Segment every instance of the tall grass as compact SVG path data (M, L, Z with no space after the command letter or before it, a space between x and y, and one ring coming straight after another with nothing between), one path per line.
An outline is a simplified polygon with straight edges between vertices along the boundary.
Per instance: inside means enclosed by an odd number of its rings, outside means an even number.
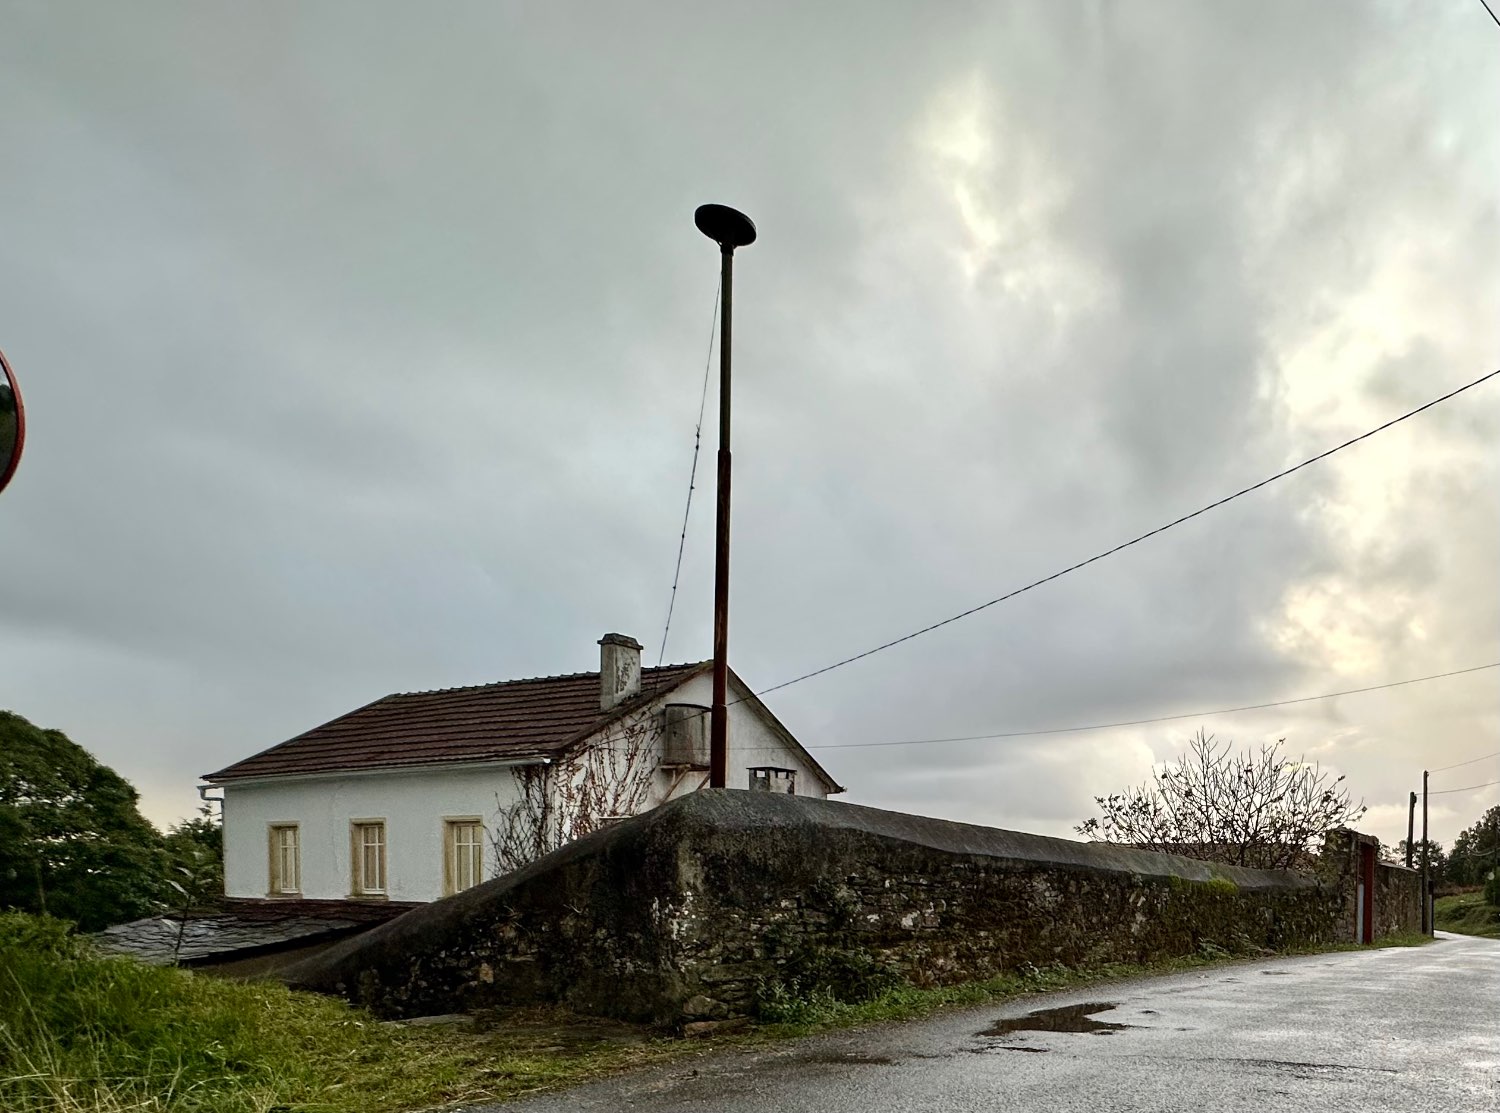
M290 992L273 984L214 981L180 970L149 967L129 959L98 956L57 921L11 913L0 915L0 1107L11 1113L51 1111L268 1113L277 1107L339 1109L338 1090L372 1073L385 1074L381 1061L391 1052L391 1034L339 1003Z
M338 1001L263 982L234 982L97 954L56 920L0 912L0 1111L17 1113L373 1113L429 1107L446 1102L490 1100L575 1080L617 1066L632 1054L649 1059L651 1050L580 1046L560 1055L547 1037L510 1030L479 1034L434 1028L392 1028Z

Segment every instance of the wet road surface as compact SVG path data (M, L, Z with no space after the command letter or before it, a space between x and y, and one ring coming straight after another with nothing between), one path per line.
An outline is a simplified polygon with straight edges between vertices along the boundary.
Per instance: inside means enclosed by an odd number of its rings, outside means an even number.
M1442 934L1429 946L1274 959L1022 999L1003 1005L949 1012L921 1021L837 1033L750 1051L725 1051L494 1109L533 1113L568 1110L785 1111L880 1113L887 1111L1146 1113L1291 1110L1486 1113L1500 1112L1500 941Z

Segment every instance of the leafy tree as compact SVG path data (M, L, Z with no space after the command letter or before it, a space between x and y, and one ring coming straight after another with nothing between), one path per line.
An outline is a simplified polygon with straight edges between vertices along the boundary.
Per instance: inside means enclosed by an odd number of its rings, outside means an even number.
M188 923L193 913L214 904L223 894L223 848L222 829L210 806L206 804L199 809L199 818L183 821L171 828L163 840L168 864L165 884L171 891L171 902L177 917L178 926L174 949L174 961L180 953Z
M0 710L0 906L72 920L86 932L153 913L164 890L165 857L161 835L137 810L137 794L129 783L58 731L40 729L16 713Z
M172 865L201 865L216 866L222 873L223 853L222 826L210 807L204 804L196 818L182 821L172 827L163 838L163 844Z
M1491 870L1500 869L1500 804L1487 810L1477 822L1460 833L1455 839L1450 859L1449 880L1457 884L1470 885L1482 884Z
M1450 879L1450 860L1440 843L1428 839L1425 843L1428 855L1428 866L1431 879L1434 883L1439 884ZM1412 843L1412 865L1414 869L1421 869L1424 840L1418 839ZM1403 839L1399 843L1397 860L1403 864L1406 859L1407 840Z
M1154 773L1151 781L1120 794L1094 798L1103 813L1074 828L1085 837L1258 869L1295 867L1329 829L1352 824L1365 813L1365 806L1351 802L1341 776L1332 779L1314 764L1288 758L1282 751L1283 739L1254 751L1235 752L1230 741L1220 743L1200 729L1181 758Z

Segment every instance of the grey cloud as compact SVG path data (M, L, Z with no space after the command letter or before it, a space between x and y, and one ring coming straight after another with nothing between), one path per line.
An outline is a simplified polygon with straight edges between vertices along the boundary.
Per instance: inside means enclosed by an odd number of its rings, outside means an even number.
M0 119L11 160L0 193L10 232L0 276L0 339L21 374L34 424L28 459L0 509L0 704L65 729L139 782L159 819L191 810L191 777L386 692L591 667L597 634L623 628L658 649L703 367L717 255L688 222L701 200L743 204L763 229L737 270L734 654L738 671L767 686L965 608L1184 512L1482 369L1500 282L1494 123L1478 106L1498 80L1492 41L1460 6L1032 4L744 10L324 4L93 12L18 7L0 52ZM1296 628L1287 599L1325 586L1377 681L1475 663L1497 644L1494 399L1478 394L1348 456L989 612L769 698L807 743L882 740L1150 716L1352 686L1320 626ZM1066 834L1096 793L1138 780L1192 729L1190 722L1100 735L826 754L855 799ZM1403 689L1400 704L1341 702L1208 724L1245 742L1286 734L1341 761L1369 798L1400 801L1421 761L1479 753L1500 727L1474 684ZM707 654L714 398L668 659ZM1296 355L1310 343L1367 343L1346 389L1306 413L1292 405L1321 369ZM1349 313L1383 273L1421 273L1396 332ZM935 148L932 130L970 107L989 148L969 165ZM1371 488L1358 452L1414 460L1407 478ZM1402 527L1353 537L1334 512L1350 506ZM955 186L998 228L986 247L960 212Z

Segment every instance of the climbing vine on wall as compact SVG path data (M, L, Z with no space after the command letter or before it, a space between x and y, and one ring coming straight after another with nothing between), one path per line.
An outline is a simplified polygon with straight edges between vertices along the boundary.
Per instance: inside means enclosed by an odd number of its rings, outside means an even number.
M513 871L569 842L645 809L659 769L662 731L659 716L647 713L627 718L611 726L599 740L549 764L516 767L517 798L509 804L497 795L498 821L490 833L492 873L495 877Z

